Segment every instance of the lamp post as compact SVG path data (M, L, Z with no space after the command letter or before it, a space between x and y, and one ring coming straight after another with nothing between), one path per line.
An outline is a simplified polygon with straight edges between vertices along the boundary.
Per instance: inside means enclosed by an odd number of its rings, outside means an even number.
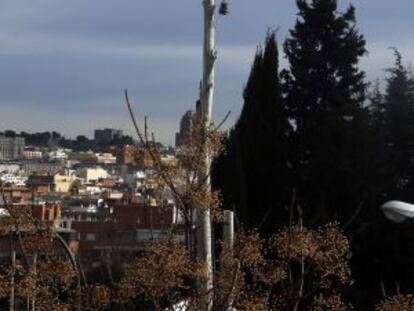
M380 206L386 218L397 224L401 223L407 220L407 219L414 218L414 204L411 204L400 201L392 200L394 201L389 201Z

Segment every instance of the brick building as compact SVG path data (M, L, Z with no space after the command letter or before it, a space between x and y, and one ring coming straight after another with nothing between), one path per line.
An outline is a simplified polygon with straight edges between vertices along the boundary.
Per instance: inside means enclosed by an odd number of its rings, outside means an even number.
M109 208L97 208L69 209L63 212L62 226L68 230L73 230L78 233L79 245L79 251L83 267L87 270L96 266L100 263L104 253L111 252L111 256L117 256L127 261L127 258L132 258L144 250L149 239L153 237L158 238L166 233L174 224L173 214L173 209L167 209L156 206L135 203L127 205L119 205Z

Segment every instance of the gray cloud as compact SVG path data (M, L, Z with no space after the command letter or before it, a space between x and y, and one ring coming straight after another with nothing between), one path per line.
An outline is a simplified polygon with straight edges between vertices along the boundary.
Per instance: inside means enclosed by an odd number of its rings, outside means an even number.
M198 94L198 82L201 76L201 44L202 22L201 0L116 0L3 0L0 15L0 130L11 128L18 130L58 130L70 136L81 134L91 135L93 128L105 126L119 127L130 132L130 125L124 106L122 94L124 88L128 88L137 108L137 115L149 115L155 131L163 142L172 142L180 115L193 104ZM256 47L262 41L267 30L280 27L278 34L281 43L296 20L294 0L230 0L231 15L217 18L217 38L219 53L214 114L218 121L230 108L233 112L229 125L237 118L242 102L241 94ZM390 45L399 47L408 62L414 51L411 32L414 23L411 19L414 3L410 0L380 0L372 1L360 0L353 2L357 9L358 27L366 36L370 53L361 63L370 80L384 76L383 68L392 65L392 53L387 49ZM341 11L350 1L339 1ZM282 67L287 63L281 58Z

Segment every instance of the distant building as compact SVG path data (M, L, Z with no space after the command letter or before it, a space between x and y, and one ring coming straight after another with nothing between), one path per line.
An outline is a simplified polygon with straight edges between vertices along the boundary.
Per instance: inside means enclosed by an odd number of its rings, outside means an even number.
M6 184L18 186L25 186L27 181L27 177L23 176L19 175L21 174L11 173L1 173L0 171L0 181Z
M23 152L23 155L24 159L29 160L38 160L43 158L43 152L40 150L36 148L30 147L26 148L25 149Z
M72 206L62 210L62 219L61 226L67 230L74 230L78 233L79 241L79 252L81 256L81 265L87 272L90 268L99 266L102 261L102 254L110 250L112 258L119 258L126 262L134 258L148 247L148 242L153 238L157 239L167 235L168 231L174 224L174 208L161 208L157 205L131 203L127 205L115 205L107 208L77 207Z
M173 155L167 154L163 154L160 159L162 164L167 165L171 165L176 166L177 164L177 158Z
M63 162L67 160L68 159L68 155L71 151L72 150L57 149L56 150L48 152L46 156L49 161L61 161Z
M176 135L175 143L176 147L179 147L189 142L193 131L195 114L192 110L189 110L185 112L185 113L181 118L179 131Z
M62 170L53 175L54 176L55 192L62 193L69 193L77 178L73 171L66 170Z
M31 208L33 217L39 220L44 223L48 223L54 227L57 228L61 226L61 211L62 209L60 204L56 203L52 204L46 203L42 204L30 204Z
M52 175L56 172L60 170L65 168L64 164L60 162L46 162L30 161L26 161L21 163L21 170L23 171L25 175L33 175L31 174L40 175Z
M142 170L155 167L154 166L154 160L148 150L144 148L140 148L142 149L139 149L137 159L137 168L141 169Z
M66 242L71 252L76 255L78 252L79 241L78 240L78 233L72 230L61 228L61 208L60 204L56 203L51 204L47 203L36 204L30 203L13 203L13 208L27 211L38 221L47 224L62 237ZM10 244L15 245L16 257L18 258L22 258L26 255L25 248L18 246L21 241L20 238L21 238L20 234L0 235L0 261L8 260L10 257ZM11 221L8 211L0 209L0 226L7 232L17 231L24 234L29 233L38 233L36 226L27 225L22 223L16 229L15 221ZM53 249L54 255L66 255L62 248L58 247ZM38 252L43 256L48 250L39 249Z
M97 163L97 158L95 154L91 151L90 150L85 152L83 151L77 152L73 152L69 154L68 158L70 161L74 161L82 163Z
M55 185L54 176L52 175L29 175L27 183L27 187L31 189L32 193L35 195L46 195L51 192L55 192Z
M154 161L149 151L145 148L140 148L133 145L125 145L117 149L116 155L117 153L117 164L123 164L128 165L132 167L141 169L150 168L154 167Z
M3 188L3 192L4 196L0 196L0 205L4 204L3 199L5 199L7 203L18 204L24 204L32 201L32 192L30 188L17 186L11 185L13 186L7 186Z
M23 156L24 149L25 145L25 141L24 137L10 137L0 136L0 160L14 160L21 159Z
M131 145L124 145L116 149L116 153L117 163L122 164L130 165L132 166L136 166L137 164L137 159L139 150L137 146Z
M107 128L105 129L99 129L95 130L94 135L94 139L96 144L99 145L107 145L111 143L114 139L121 139L123 135L123 131L118 129L113 129Z
M117 157L110 153L97 153L95 154L96 158L96 162L98 163L105 164L115 164L117 161Z
M0 164L0 173L8 173L17 174L21 168L22 167L18 164L14 164L6 163L4 164Z
M97 168L81 168L77 170L77 173L80 178L87 182L96 181L100 180L98 179L103 179L108 178L108 171L100 167L95 167Z

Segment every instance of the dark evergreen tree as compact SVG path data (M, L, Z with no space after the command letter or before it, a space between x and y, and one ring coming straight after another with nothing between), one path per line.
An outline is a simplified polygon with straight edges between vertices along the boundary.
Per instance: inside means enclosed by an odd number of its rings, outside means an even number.
M384 96L381 91L379 81L376 81L369 90L367 98L369 118L369 138L366 143L370 146L369 166L371 170L370 174L366 180L367 188L366 199L364 203L364 207L359 214L358 221L359 227L349 231L353 238L352 248L353 252L352 263L353 276L357 280L352 288L352 296L356 310L369 310L381 297L378 293L378 284L388 281L387 276L392 272L387 265L390 259L383 256L387 253L389 258L392 252L388 246L395 236L395 230L390 230L389 226L380 209L381 204L389 200L391 187L394 183L393 164L392 158L388 148L389 132L385 123L385 103Z
M355 11L352 5L343 13L337 12L337 0L297 0L298 18L295 26L290 32L290 36L285 42L284 49L290 65L289 69L283 73L284 83L290 115L296 125L293 137L292 159L295 171L295 179L299 201L305 212L305 219L316 223L337 220L345 222L353 216L357 208L365 201L367 176L369 172L369 148L366 143L368 138L368 113L363 107L367 85L364 81L364 73L358 67L359 60L366 52L364 39L355 26Z
M124 135L121 137L117 137L113 138L111 142L110 141L110 145L116 146L129 145L133 145L134 143L134 141L132 137L128 135Z
M383 283L387 292L393 291L396 281L400 284L402 291L412 291L413 269L412 256L413 250L412 235L412 221L399 226L384 218L379 207L385 202L391 200L413 200L413 186L412 182L413 170L411 161L412 153L414 110L413 83L408 71L402 64L401 55L395 50L395 65L388 70L388 76L386 81L385 96L381 93L378 81L374 86L369 98L370 125L372 149L371 156L371 164L375 169L370 179L366 179L372 193L371 200L362 213L361 221L364 229L352 231L353 241L353 253L352 266L353 274L356 280L354 288L358 294L358 309L366 310L382 297L378 292L379 284Z
M92 143L92 141L87 138L87 137L83 135L80 135L76 137L76 140L74 144L74 149L81 151L85 151L89 149L91 149Z
M395 65L387 70L389 74L387 78L386 90L384 104L384 122L389 134L387 141L387 146L392 155L392 161L394 168L395 184L395 188L392 194L396 199L414 200L414 169L412 159L414 156L414 82L408 71L402 63L402 58L400 53L395 48Z
M6 130L4 134L4 136L9 137L15 137L18 135L14 132L16 131L10 130Z
M290 190L287 169L288 153L287 136L290 128L285 109L282 103L279 83L278 60L278 49L274 33L269 33L266 38L264 50L259 48L256 54L248 81L243 94L244 102L242 112L235 126L230 132L227 144L227 151L214 163L213 183L222 190L226 208L235 208L245 229L260 227L261 233L274 232L276 223L282 219L286 204L287 194Z
M391 138L391 134L388 126L387 125L387 114L384 93L383 95L380 89L380 82L377 80L372 86L368 95L368 103L369 123L371 155L371 166L374 170L368 183L371 187L374 200L372 200L371 205L372 209L367 217L373 219L373 215L377 212L379 206L388 200L392 199L394 186L397 182L397 178L395 172L395 156L393 156L389 143Z

